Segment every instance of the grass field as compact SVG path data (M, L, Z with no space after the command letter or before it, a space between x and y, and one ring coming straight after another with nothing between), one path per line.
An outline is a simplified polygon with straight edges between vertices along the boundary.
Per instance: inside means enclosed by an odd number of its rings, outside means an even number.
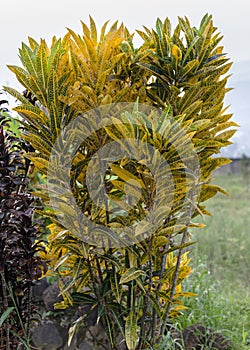
M241 174L215 175L214 183L219 185L229 192L229 197L219 194L207 202L207 209L214 215L200 221L207 225L204 229L193 231L193 236L198 242L191 253L192 259L193 273L186 283L185 289L196 292L199 296L187 300L186 304L190 308L179 318L178 325L182 328L194 323L200 322L219 331L232 340L233 344L232 350L250 350L250 344L250 192Z

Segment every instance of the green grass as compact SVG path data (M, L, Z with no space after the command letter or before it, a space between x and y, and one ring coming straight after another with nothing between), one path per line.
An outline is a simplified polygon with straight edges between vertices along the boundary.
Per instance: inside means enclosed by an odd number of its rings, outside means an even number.
M207 208L214 216L199 220L207 225L204 229L193 231L193 236L198 242L191 254L194 273L188 278L184 287L186 290L196 292L199 296L185 300L185 304L190 308L177 320L177 326L183 328L194 323L199 322L220 332L233 341L233 350L250 350L250 231L250 193L241 175L216 175L214 182L229 192L230 198L220 194L207 202Z
M211 217L206 217L204 223L208 226L196 234L199 243L198 252L200 256L206 255L209 269L218 278L228 283L239 284L240 287L249 287L250 283L250 260L249 256L250 244L250 237L249 233L250 221L250 193L240 175L221 175L216 177L215 182L228 191L229 197L220 194L216 197L208 201L208 210L214 215Z

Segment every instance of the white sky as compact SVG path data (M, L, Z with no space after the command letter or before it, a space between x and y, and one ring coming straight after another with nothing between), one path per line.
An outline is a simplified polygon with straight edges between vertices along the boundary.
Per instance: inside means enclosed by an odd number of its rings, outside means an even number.
M125 0L121 1L109 0L102 1L94 0L43 0L39 1L31 0L2 0L0 9L1 13L0 22L0 85L7 84L14 87L18 86L12 73L6 68L6 64L19 64L18 51L22 41L27 42L27 37L30 36L36 39L44 38L49 40L54 34L59 37L66 33L66 27L72 28L80 34L81 30L80 19L88 23L89 13L95 20L99 28L107 19L123 21L130 30L142 29L142 24L152 28L157 17L164 18L169 17L174 26L177 16L187 16L193 25L197 25L206 12L213 14L215 24L224 36L223 42L225 50L234 62L250 60L250 47L249 43L250 25L250 5L249 0L157 0L150 1L144 0Z
M110 19L112 24L116 19L124 23L130 30L141 29L143 25L153 28L157 17L164 19L169 16L173 27L177 24L177 16L187 16L192 26L198 26L205 13L212 14L215 25L224 36L222 43L224 50L235 64L231 70L233 76L230 80L230 87L236 88L228 94L226 100L226 105L231 104L229 111L234 113L234 119L242 126L234 138L241 148L238 154L247 153L250 157L250 145L249 141L250 125L249 111L250 107L250 0L244 0L122 0L40 0L0 0L0 91L2 85L8 85L21 91L25 90L17 81L14 75L5 65L10 64L21 65L18 56L18 50L22 41L27 42L27 37L31 36L37 40L44 37L49 42L53 35L61 37L67 32L66 26L81 34L81 27L80 20L89 23L89 14L93 17L99 29L106 20ZM9 97L10 107L16 106L16 101Z

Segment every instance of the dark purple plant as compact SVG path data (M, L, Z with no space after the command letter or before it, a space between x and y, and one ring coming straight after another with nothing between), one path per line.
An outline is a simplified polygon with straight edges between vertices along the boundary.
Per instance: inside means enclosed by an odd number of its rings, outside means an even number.
M3 324L0 336L0 348L6 344L6 349L14 349L18 340L15 334L28 340L29 336L30 321L32 312L31 293L31 288L35 281L39 279L46 270L46 265L40 258L37 253L42 249L39 238L40 234L38 226L34 220L34 210L37 205L37 199L27 191L28 180L27 176L28 170L28 164L24 159L22 152L22 146L20 141L13 133L8 130L8 120L2 108L0 110L0 315L13 307L13 310L8 318Z

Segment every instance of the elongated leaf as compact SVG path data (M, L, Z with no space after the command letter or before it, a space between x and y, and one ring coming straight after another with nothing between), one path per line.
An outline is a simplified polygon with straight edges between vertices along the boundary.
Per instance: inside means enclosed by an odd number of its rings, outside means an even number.
M120 303L122 295L122 290L120 285L119 284L117 274L115 273L113 278L110 279L111 284L111 288L113 292L118 303Z
M134 267L133 267L129 269L121 276L120 283L120 284L124 284L136 279L141 276L145 275L145 272L142 270L138 269Z
M168 249L167 253L173 252L173 251L182 249L190 246L196 243L195 241L193 242L188 242L181 245L179 245L175 247Z
M37 70L37 74L39 81L39 85L42 90L45 93L47 86L48 68L47 63L46 50L45 45L46 45L44 40L42 40L37 52L36 63Z
M1 328L3 324L15 308L16 307L10 307L1 315L0 320L0 326Z
M165 246L169 241L170 240L166 237L162 236L157 236L159 237L155 237L153 243L154 249L158 249L157 248Z
M125 169L120 167L120 166L113 164L111 166L112 171L123 180L125 181L134 180L137 182L139 182L142 187L145 188L145 186L143 182L131 173Z
M23 64L31 75L37 77L37 72L35 58L35 53L24 43L22 43L22 48L18 51L20 52L21 60Z
M97 42L97 30L95 22L91 16L89 16L90 22L90 26L91 38L96 45Z
M57 270L60 266L64 264L70 256L70 254L66 254L64 255L59 259L54 267L55 270Z
M73 325L69 328L68 335L68 340L67 344L69 348L70 346L74 336L77 332L78 330L81 326L81 324L85 324L84 323L86 316L85 314L84 316L82 316L75 321Z
M51 50L50 55L48 59L48 74L51 69L57 69L59 61L60 56L63 52L61 48L61 39L59 39L53 46Z
M47 115L41 110L37 107L27 103L28 102L24 103L20 106L15 107L14 110L18 112L18 113L22 113L26 116L23 117L27 116L27 121L31 124L36 125L36 126L41 124L42 125L49 126L49 121Z
M134 350L136 349L137 339L137 320L136 315L134 311L130 311L130 312L126 319L125 326L125 336L126 344L129 350Z

